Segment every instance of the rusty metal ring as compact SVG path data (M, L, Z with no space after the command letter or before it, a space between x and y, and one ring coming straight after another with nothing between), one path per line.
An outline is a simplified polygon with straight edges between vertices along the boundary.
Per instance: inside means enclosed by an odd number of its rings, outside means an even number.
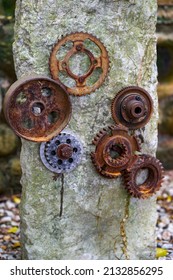
M41 142L49 140L60 132L68 123L70 119L71 115L71 103L68 94L63 86L58 82L46 77L37 75L29 75L31 76L24 77L15 82L9 89L6 94L4 102L4 110L6 118L9 124L17 135L31 141Z
M109 138L105 144L105 145L102 152L103 153L103 157L107 165L117 168L118 165L120 167L123 166L129 161L129 159L131 156L132 155L131 144L128 138L126 137L116 135L114 136Z
M123 173L125 185L125 187L132 196L139 198L145 199L151 196L157 191L160 189L163 177L163 169L162 165L160 161L154 157L147 155L143 154L145 155L136 156L133 161ZM137 182L137 178L139 171L143 171L141 170L146 170L148 173L144 181L145 182L139 183Z
M90 34L81 32L76 32L78 33L73 33L66 36L58 41L54 46L51 53L49 63L51 75L53 79L60 81L60 72L65 71L67 75L75 81L76 86L72 87L66 86L68 93L78 96L89 94L99 88L104 81L108 72L109 68L109 60L108 53L104 45L94 36ZM85 74L81 75L77 75L72 72L69 66L69 59L77 53L83 53L87 55L90 61L90 66L88 70ZM85 40L89 40L93 42L99 49L101 53L100 57L95 57L90 50L87 49L84 45ZM61 47L68 43L68 42L72 42L73 44L72 48L70 49L62 60L57 59L57 54ZM92 85L87 85L87 80L93 73L99 67L102 71L96 82Z
M112 102L112 116L114 120L116 123L120 123L125 126L131 129L137 129L143 127L150 119L151 115L153 111L153 102L148 92L142 88L135 86L130 86L132 87L127 87L121 90L115 97Z
M132 159L136 151L140 151L140 146L139 139L134 136L130 136L127 129L121 125L117 125L115 126L111 126L107 128L100 131L93 140L93 144L96 146L95 151L91 153L91 158L94 165L97 171L102 175L107 177L112 178L116 177L120 175L122 170L126 168Z

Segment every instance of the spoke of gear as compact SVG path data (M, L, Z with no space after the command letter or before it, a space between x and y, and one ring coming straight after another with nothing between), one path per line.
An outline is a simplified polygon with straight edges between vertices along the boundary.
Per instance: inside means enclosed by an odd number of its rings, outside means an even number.
M69 94L80 96L84 95L89 94L97 89L101 86L105 79L107 75L109 68L109 60L108 53L105 47L101 41L94 36L90 34L81 32L72 33L59 40L54 46L51 53L49 61L50 71L53 79L57 80L61 82L60 76L62 72L64 73L75 82L75 86L70 87L69 84L66 88ZM76 75L71 69L69 65L69 62L72 57L79 54L85 54L89 59L90 65L88 69L84 74L80 75ZM100 52L100 56L96 56L91 52L93 51L84 46L86 40L90 40L93 43L99 48ZM61 59L57 59L57 54L61 47L62 47L70 42L72 43L72 47L66 51L65 56ZM88 78L92 77L93 74L98 68L101 72L95 81L94 81L92 85L87 85Z
M106 129L101 130L94 138L93 143L96 147L94 152L91 153L91 158L94 165L97 171L102 175L111 178L118 177L121 173L128 165L133 158L136 151L140 151L140 143L138 138L134 136L129 136L127 128L121 125L114 125L116 126L111 126Z
M148 92L142 88L141 88L137 86L130 86L132 87L127 87L118 92L112 102L112 116L116 124L121 124L131 129L137 129L142 127L150 120L153 110L153 102Z
M49 141L41 143L40 148L40 157L42 161L43 164L51 171L58 174L63 173L69 172L76 168L79 163L80 163L83 152L83 148L81 143L79 139L75 134L70 131L66 130L62 130L64 131L62 132Z
M160 189L162 183L163 177L163 167L160 161L154 157L144 154L145 155L136 156L133 161L123 173L124 180L125 184L125 187L130 194L135 197L145 199L150 197ZM138 175L141 181L141 172L145 172L144 182L138 182Z

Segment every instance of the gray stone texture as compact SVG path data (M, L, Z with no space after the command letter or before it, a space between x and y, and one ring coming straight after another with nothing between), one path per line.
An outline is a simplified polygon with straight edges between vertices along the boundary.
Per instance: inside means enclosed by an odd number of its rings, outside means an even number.
M103 178L97 174L91 162L90 152L94 150L92 139L99 130L113 123L110 109L112 99L119 90L126 86L133 85L138 85L148 90L154 100L154 113L149 123L142 129L134 132L143 136L142 152L155 155L157 140L158 105L156 91L156 45L155 30L157 6L156 0L123 0L119 1L109 0L65 0L44 0L36 1L18 0L16 9L15 41L13 46L16 71L18 77L33 72L50 76L48 61L51 49L55 42L63 35L78 31L91 33L101 40L107 48L110 59L110 69L108 77L103 85L95 92L82 97L70 96L73 108L72 117L68 127L80 136L84 146L84 153L81 164L72 172L60 176L57 181L53 181L53 174L46 169L42 164L39 157L39 144L22 140L21 162L23 171L22 182L23 188L21 210L21 234L24 259L155 259L155 224L157 219L155 197L145 200L132 199L124 189L121 177L113 180Z

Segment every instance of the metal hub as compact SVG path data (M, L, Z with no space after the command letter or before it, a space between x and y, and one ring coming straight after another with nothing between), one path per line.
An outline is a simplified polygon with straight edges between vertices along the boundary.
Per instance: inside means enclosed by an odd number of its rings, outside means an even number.
M115 122L118 124L120 123L131 129L135 129L143 127L149 120L153 111L153 103L151 98L149 94L143 89L139 87L133 86L132 87L128 87L123 89L117 94L112 103L112 116Z
M69 131L64 130L64 131L52 139L50 141L41 143L40 148L40 156L43 163L48 169L55 173L63 173L72 171L80 162L83 151L82 145L78 137L74 134Z

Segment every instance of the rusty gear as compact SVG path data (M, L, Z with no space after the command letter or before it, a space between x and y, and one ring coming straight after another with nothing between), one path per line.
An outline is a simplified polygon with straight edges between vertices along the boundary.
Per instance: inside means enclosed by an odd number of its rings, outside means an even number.
M120 175L122 170L124 170L128 165L136 151L140 151L140 147L139 140L134 136L130 136L127 129L121 125L117 125L115 126L111 126L106 129L101 130L96 136L93 141L93 143L96 147L95 152L91 153L91 158L94 165L99 173L110 178L113 178Z
M136 156L129 166L127 168L123 173L125 185L125 187L131 195L137 198L141 198L145 199L151 196L157 191L158 191L161 185L163 177L163 169L162 165L160 161L154 157L147 155L143 154L145 155ZM145 170L148 172L146 180L142 183L141 184L137 182L137 175L140 173L138 172L143 170Z
M28 140L39 142L46 141L50 139L54 136L58 134L68 123L70 119L71 115L71 105L68 94L65 89L60 83L49 78L37 75L33 75L24 77L14 83L9 89L6 94L4 104L4 109L6 118L9 124L15 132L18 135Z
M41 143L40 148L40 156L43 164L51 171L58 174L63 173L69 172L76 168L76 166L80 163L83 151L82 145L79 139L75 134L68 130L63 130L63 131L52 139L50 141Z
M57 42L54 46L51 53L49 63L50 67L50 71L53 79L60 81L60 72L65 71L67 75L75 81L76 85L77 86L71 87L66 86L67 91L71 94L78 96L89 94L99 88L104 81L108 72L109 66L109 60L107 51L103 44L96 37L92 35L87 33L80 32L78 33L73 33L66 36ZM82 53L88 56L90 62L90 66L88 70L85 74L81 75L77 75L72 72L69 66L69 61L71 57L77 54L82 54ZM94 56L90 50L85 47L84 43L86 40L90 40L100 49L101 55L97 57ZM67 52L62 60L57 60L57 54L61 47L63 46L72 41L72 48ZM102 72L98 78L93 85L87 85L87 79L92 76L93 72L97 69L101 69Z
M117 94L113 100L112 105L112 116L115 122L118 124L120 123L131 129L137 129L143 127L150 119L151 115L153 111L153 103L151 98L148 92L141 88L136 86L130 86L132 87L127 87L123 89Z

